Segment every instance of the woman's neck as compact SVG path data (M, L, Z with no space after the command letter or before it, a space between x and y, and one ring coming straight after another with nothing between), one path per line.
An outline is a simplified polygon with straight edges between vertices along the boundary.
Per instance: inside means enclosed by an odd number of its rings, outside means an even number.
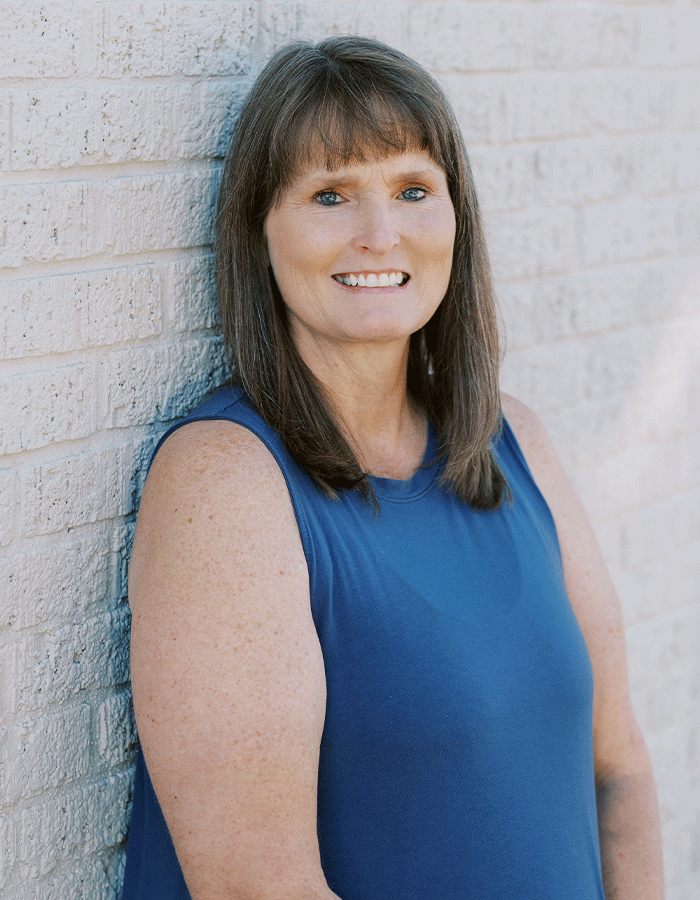
M423 461L427 439L427 424L424 412L419 409L407 391L408 346L398 348L391 345L369 347L341 347L337 353L309 353L307 348L299 348L304 360L324 388L339 425L364 470L375 476L402 479L410 478Z

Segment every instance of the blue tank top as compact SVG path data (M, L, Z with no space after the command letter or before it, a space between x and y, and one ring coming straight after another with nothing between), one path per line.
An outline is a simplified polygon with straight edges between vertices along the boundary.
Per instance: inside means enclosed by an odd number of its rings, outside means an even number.
M439 486L440 463L431 462L437 439L431 434L424 464L410 480L371 479L381 508L378 516L356 491L344 491L336 501L321 494L238 388L224 388L177 425L204 419L228 419L251 429L273 453L285 477L292 500L309 571L312 613L324 657L327 685L327 708L320 752L318 791L318 832L323 870L330 888L343 900L603 900L594 781L592 737L592 673L588 652L565 591L560 553L553 519L507 423L493 448L514 496L495 511L476 511ZM123 900L190 900L142 756L139 751Z

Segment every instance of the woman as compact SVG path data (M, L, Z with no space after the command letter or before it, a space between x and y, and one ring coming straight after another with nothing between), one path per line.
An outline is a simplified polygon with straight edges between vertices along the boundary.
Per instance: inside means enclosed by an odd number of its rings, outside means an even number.
M223 178L219 214L218 270L224 329L236 382L206 401L158 447L142 499L130 573L134 705L141 739L124 893L125 900L252 898L379 900L659 898L662 894L657 810L648 757L630 706L619 605L584 513L537 419L514 399L498 396L496 319L471 173L458 128L440 89L418 65L388 47L363 38L335 38L281 50L260 75L237 122Z

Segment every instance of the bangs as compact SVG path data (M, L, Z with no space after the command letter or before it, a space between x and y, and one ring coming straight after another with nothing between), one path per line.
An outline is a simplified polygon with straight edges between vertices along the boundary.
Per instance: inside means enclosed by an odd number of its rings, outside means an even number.
M383 159L389 156L415 150L425 150L441 168L445 168L438 124L424 120L417 110L410 108L403 98L374 96L366 98L353 94L331 99L327 94L320 98L308 98L308 102L277 130L271 149L271 176L277 187L277 196L299 175L310 168L322 165L331 172L352 163L363 163L371 159Z

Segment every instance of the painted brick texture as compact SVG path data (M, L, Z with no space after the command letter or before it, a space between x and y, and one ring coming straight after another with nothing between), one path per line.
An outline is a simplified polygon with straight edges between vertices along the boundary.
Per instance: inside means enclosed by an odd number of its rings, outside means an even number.
M663 820L668 900L695 900L700 894L700 52L700 4L695 0L406 0L342 3L337 0L164 0L0 2L0 705L0 896L9 900L114 900L120 888L135 734L129 691L126 571L131 534L148 458L159 433L224 377L213 284L212 217L223 155L237 109L253 77L272 50L293 39L317 40L330 33L367 33L405 50L435 72L451 98L463 128L481 197L506 337L503 386L540 412L591 515L623 602L628 628L630 676L636 706L656 767Z

